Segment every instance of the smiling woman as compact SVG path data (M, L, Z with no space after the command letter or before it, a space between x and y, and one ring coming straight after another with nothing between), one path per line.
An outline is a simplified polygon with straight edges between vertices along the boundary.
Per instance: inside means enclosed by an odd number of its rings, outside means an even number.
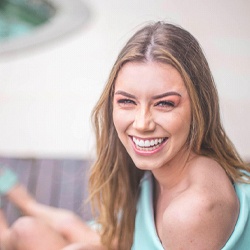
M4 189L4 194L30 217L17 221L9 228L0 212L0 225L4 232L0 238L5 249L27 250L39 249L58 250L65 246L65 250L74 249L158 250L169 249L216 250L249 249L250 222L249 218L250 204L250 167L242 161L240 156L226 134L221 123L218 95L207 61L198 42L189 32L178 26L163 22L155 22L144 27L134 34L121 51L113 67L103 92L92 113L93 124L96 132L97 156L91 169L89 183L91 199L96 223L87 224L68 212L44 206L35 201L22 187ZM7 171L2 171L2 181L6 176Z
M0 55L7 55L25 50L26 49L47 42L66 34L84 25L89 17L89 12L85 5L79 0L74 0L70 1L64 0L3 0L0 4Z
M147 25L132 36L118 56L104 90L93 112L93 119L96 130L97 152L97 159L91 171L90 182L92 202L99 207L98 222L102 225L101 240L109 248L114 241L118 241L118 249L150 249L162 250L167 249L208 249L212 250L247 249L250 241L247 235L250 233L249 209L250 205L250 185L242 183L250 181L248 173L250 169L241 159L225 132L221 123L218 95L208 63L197 40L189 32L178 26L162 22Z

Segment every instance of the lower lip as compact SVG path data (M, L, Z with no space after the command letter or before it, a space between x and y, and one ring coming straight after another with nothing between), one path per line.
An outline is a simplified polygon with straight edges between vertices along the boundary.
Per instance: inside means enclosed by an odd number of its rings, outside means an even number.
M131 137L131 139L134 151L139 155L146 156L150 156L157 153L163 149L163 148L166 144L168 140L169 139L164 140L166 141L160 145L160 146L153 150L148 151L140 150L138 149L132 139Z

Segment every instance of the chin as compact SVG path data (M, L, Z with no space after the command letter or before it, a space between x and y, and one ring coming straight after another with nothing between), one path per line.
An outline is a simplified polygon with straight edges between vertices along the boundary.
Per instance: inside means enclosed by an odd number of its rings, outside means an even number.
M156 165L158 164L146 162L140 161L139 163L136 161L134 161L134 163L136 167L137 168L141 170L147 171L151 171L160 168Z

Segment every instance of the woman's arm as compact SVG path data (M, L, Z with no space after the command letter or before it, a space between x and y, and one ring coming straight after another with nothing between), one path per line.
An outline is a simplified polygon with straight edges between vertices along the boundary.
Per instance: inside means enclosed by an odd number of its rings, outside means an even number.
M198 192L194 192L192 191L182 197L167 209L166 210L163 217L163 233L162 238L164 249L182 250L180 249L205 250L220 250L225 244L233 231L238 215L238 205L237 200L228 200L227 198L209 194Z

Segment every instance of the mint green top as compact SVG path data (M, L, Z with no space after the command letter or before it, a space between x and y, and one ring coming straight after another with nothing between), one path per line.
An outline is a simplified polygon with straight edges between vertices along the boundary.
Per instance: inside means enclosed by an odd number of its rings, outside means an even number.
M137 209L135 225L134 240L132 250L164 250L156 231L154 220L153 201L153 190L152 175L150 172L146 172L146 173L141 181L141 191L137 206ZM235 189L240 202L240 211L237 223L233 232L231 236L225 245L222 250L250 250L250 184L235 183Z

